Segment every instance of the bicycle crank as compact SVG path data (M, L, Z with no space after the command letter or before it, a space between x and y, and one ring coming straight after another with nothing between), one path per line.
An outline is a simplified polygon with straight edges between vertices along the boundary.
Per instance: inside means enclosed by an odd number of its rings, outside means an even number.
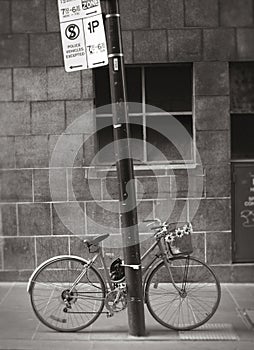
M105 300L105 305L107 309L109 312L109 317L114 316L112 315L116 312L119 312L123 310L127 307L127 295L125 290L121 290L117 288L117 289L114 290L109 292L106 297Z

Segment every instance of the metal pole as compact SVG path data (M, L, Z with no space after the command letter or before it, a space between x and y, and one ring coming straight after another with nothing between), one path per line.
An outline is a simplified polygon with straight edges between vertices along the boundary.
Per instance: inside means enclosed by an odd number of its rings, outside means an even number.
M140 252L136 201L136 197L134 180L133 161L131 155L129 141L129 130L126 91L123 50L122 45L119 4L118 0L106 0L107 8L106 21L107 37L107 41L109 56L109 69L111 93L111 99L113 107L113 119L115 150L115 155L119 186L120 213L124 260L126 266L125 269L127 289L129 330L130 335L137 336L145 336L145 324L141 269ZM138 268L134 270L133 266Z

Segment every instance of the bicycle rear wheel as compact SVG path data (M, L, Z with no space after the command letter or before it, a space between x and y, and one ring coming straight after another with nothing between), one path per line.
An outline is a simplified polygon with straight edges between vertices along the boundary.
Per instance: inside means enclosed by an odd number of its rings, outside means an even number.
M217 310L220 301L221 291L220 285L218 280L214 273L209 266L195 258L191 257L174 257L168 259L168 267L163 261L152 270L148 277L145 292L147 306L152 316L161 324L166 327L176 330L190 330L200 326L209 320ZM173 278L174 284L172 283Z
M65 332L71 332L78 331L88 326L96 320L102 311L104 306L105 292L105 284L101 276L95 268L89 267L84 275L76 286L71 290L73 283L84 269L85 264L84 260L73 257L59 257L54 260L47 263L40 268L32 280L30 292L30 297L33 309L36 315L43 324L55 330Z

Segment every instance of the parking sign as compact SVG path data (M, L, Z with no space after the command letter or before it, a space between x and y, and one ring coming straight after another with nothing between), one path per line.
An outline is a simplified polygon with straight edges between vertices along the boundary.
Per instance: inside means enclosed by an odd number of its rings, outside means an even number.
M86 69L94 68L108 64L108 59L106 39L103 20L101 12L100 0L58 0L58 5L60 24L65 70L69 72Z

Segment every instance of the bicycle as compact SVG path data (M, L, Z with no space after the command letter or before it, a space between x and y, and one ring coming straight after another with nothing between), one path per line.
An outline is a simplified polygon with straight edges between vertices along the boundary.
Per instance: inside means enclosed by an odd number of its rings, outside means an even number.
M119 258L112 263L108 271L100 243L110 235L106 234L94 238L87 238L84 242L90 253L95 253L91 259L86 260L78 256L63 255L51 258L43 263L34 271L29 280L27 289L30 295L32 307L36 315L43 324L57 331L66 332L78 331L89 326L103 313L110 317L127 307L127 290L125 279L123 261ZM179 228L177 223L162 222L158 219L149 220L148 226L157 222L159 224L150 228L154 230L155 241L140 258L142 263L153 252L151 261L142 267L143 289L144 300L151 315L162 325L174 330L189 330L199 327L210 319L217 310L221 296L220 283L211 268L205 263L190 255L192 251L191 237L192 227L189 222ZM104 273L104 277L94 265L98 258L101 262Z

